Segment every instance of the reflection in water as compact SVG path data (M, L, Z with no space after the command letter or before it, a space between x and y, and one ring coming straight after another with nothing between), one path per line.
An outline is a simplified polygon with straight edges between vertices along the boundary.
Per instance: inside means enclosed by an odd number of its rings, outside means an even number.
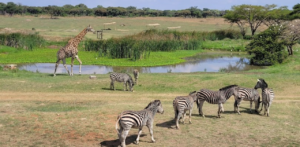
M209 53L202 54L195 56L186 58L187 62L179 64L173 65L162 66L154 67L114 67L110 66L90 65L82 65L82 74L106 74L110 72L127 72L132 73L133 69L138 69L142 73L163 73L172 72L176 73L181 72L179 73L202 72L209 72L232 71L244 71L252 69L263 68L257 66L249 65L249 59L245 57L242 57L236 54L231 55L231 54L224 55ZM37 63L35 64L30 64L18 65L19 69L26 70L34 72L47 73L54 73L55 63ZM57 73L67 73L62 64L60 64L57 70ZM73 70L74 74L78 74L79 70L79 65L74 65ZM68 66L68 67L70 71L70 66Z

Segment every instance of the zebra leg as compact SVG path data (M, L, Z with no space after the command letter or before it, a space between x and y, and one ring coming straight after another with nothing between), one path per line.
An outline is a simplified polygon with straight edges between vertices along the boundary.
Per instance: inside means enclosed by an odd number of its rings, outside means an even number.
M139 139L142 132L142 128L143 127L139 128L139 130L137 138L135 144L139 144Z
M200 101L198 111L199 111L199 115L203 117L204 119L205 117L205 116L202 110L203 104L205 101Z
M269 117L269 110L270 106L269 108L270 104L268 103L266 111L267 113L267 117Z
M191 117L192 109L190 109L189 112L189 121L190 125L192 122L191 121Z
M123 91L125 91L125 86L127 91L127 82L125 81L123 85Z
M121 147L126 147L126 145L125 141L127 136L129 132L129 128L128 130L123 130L123 131L120 135L120 137Z
M223 104L221 103L217 104L219 105L218 112L218 118L221 118L220 115L223 111L224 112Z
M176 119L175 117L176 124L176 128L179 129L180 129L179 124L179 120L181 116L181 113L178 113Z
M182 124L186 123L185 122L186 114L186 110L184 110L182 121Z
M152 142L155 143L155 140L153 134L153 122L151 122L151 124L147 126L149 130L151 137Z
M250 113L252 113L252 102L254 101L250 100Z

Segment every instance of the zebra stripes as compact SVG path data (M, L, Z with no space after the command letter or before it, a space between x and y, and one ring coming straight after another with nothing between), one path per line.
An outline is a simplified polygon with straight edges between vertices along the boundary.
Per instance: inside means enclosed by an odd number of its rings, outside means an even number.
M163 114L164 110L163 108L160 100L156 100L154 101L149 103L147 107L143 110L139 111L125 111L123 112L118 116L116 124L116 128L120 142L121 142L121 146L124 147L126 146L125 141L129 131L132 128L139 128L138 137L137 135L136 144L138 144L139 143L140 133L141 135L143 126L147 126L151 135L151 138L152 142L155 142L153 135L153 122L156 112L161 113ZM120 128L117 127L119 126Z
M238 86L236 85L230 85L223 88L219 89L219 91L213 91L206 89L201 89L201 90L197 92L197 106L199 111L199 115L201 115L204 117L205 117L203 111L202 112L203 103L206 101L211 104L217 104L219 105L218 114L219 119L220 117L220 113L223 112L224 112L223 103L225 103L232 95L237 96L238 96Z
M249 88L245 88L239 87L238 90L238 97L235 97L234 110L236 113L237 111L239 115L240 114L239 110L239 106L242 100L246 101L250 101L250 111L252 114L252 104L254 101L255 105L255 111L258 112L260 101L260 96L257 90L255 89Z
M129 74L123 73L111 73L110 76L111 81L110 88L110 89L114 89L115 90L114 82L116 81L118 82L122 82L124 83L124 87L123 89L125 92L125 86L127 91L128 91L127 86L128 83L130 90L131 91L133 92L133 89L134 83L131 76Z
M264 115L270 116L269 115L269 110L273 100L275 96L274 97L274 93L272 89L268 88L268 84L266 83L264 79L258 79L257 84L256 83L255 89L261 88L262 90L262 103L261 110L260 110L261 112L264 106Z
M179 119L182 118L182 119L183 124L185 119L186 113L186 111L189 110L189 123L191 123L191 114L193 109L193 105L196 100L197 100L196 91L193 92L192 92L187 96L180 96L176 97L173 101L173 106L175 114L176 128L179 129Z

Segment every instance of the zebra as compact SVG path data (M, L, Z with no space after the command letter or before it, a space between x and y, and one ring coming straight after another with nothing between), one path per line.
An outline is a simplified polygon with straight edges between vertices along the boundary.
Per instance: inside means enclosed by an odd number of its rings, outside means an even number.
M110 76L111 81L110 88L110 89L114 89L115 90L114 82L116 81L121 82L125 83L124 84L124 88L123 89L125 92L125 86L127 91L128 91L127 86L128 83L130 90L131 91L133 92L133 89L134 83L131 76L129 74L125 73L111 73Z
M173 101L173 106L175 114L176 128L179 129L180 129L178 123L180 118L182 118L182 123L184 124L185 117L186 115L186 111L189 110L189 117L190 117L189 121L190 125L192 123L191 118L192 113L193 109L194 102L197 100L196 91L192 91L194 92L189 92L191 93L187 96L177 96Z
M121 146L124 147L126 146L125 141L129 131L132 128L138 128L139 130L138 135L136 139L136 144L139 144L139 139L142 132L142 130L143 126L147 126L151 135L151 138L152 142L155 142L153 135L153 122L156 112L163 114L164 113L164 109L163 108L160 100L155 100L151 102L150 102L147 107L146 106L144 110L138 111L125 111L120 114L119 115L117 119L116 126L116 128L120 142L121 142Z
M213 91L206 89L202 89L197 92L197 105L199 113L200 116L201 114L204 118L205 117L202 110L203 104L206 101L211 104L217 104L219 105L218 110L218 118L220 118L220 113L225 111L224 110L223 105L233 94L235 97L238 96L238 85L230 85L219 89L219 91Z
M260 96L257 90L255 89L249 88L245 88L239 87L238 90L238 97L235 97L234 107L234 111L238 113L239 114L240 114L239 110L239 106L242 100L246 101L250 101L250 111L252 114L252 104L254 100L255 106L255 110L257 113L259 108L260 102Z
M136 69L134 69L133 73L135 80L136 86L138 83L139 71Z
M261 112L264 106L264 115L270 116L269 115L269 109L274 98L274 93L272 89L270 88L268 88L268 84L266 83L264 79L258 79L256 86L253 88L256 89L261 88L262 90L262 103L261 110L260 110Z

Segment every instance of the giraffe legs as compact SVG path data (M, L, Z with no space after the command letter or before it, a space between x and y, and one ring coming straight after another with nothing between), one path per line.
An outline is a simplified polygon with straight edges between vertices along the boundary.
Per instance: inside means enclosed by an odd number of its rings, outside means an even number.
M53 76L55 77L56 75L57 68L60 63L61 60L59 58L56 62L55 69Z
M67 67L66 63L66 59L63 59L63 65L67 71L70 76L70 73Z
M77 54L75 57L79 63L80 64L79 67L79 74L81 74L81 68L82 62L79 58Z
M73 70L74 58L72 56L71 61L71 71L70 76L73 76Z

